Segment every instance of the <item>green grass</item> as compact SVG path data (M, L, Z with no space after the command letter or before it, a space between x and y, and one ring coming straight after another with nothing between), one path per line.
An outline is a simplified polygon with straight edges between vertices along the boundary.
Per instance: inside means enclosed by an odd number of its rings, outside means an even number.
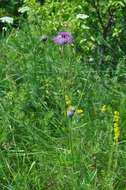
M50 40L45 43L39 42L39 32L32 31L30 27L24 27L24 29L18 31L14 31L8 36L0 41L1 48L0 55L1 58L0 63L0 189L3 190L94 190L126 190L126 162L125 145L126 141L125 128L126 123L125 118L126 111L125 82L119 80L119 78L124 71L122 68L123 63L110 77L109 71L102 69L98 66L94 69L92 65L82 62L81 58L76 52L74 47L69 45L64 47L64 52L61 54L60 48ZM114 111L119 111L120 115L120 139L118 144L114 144L113 139L113 115ZM84 110L84 114L74 114L71 119L66 116L67 107L65 101L65 95L69 96L72 102L72 106ZM108 109L102 113L100 109L103 105L107 105Z

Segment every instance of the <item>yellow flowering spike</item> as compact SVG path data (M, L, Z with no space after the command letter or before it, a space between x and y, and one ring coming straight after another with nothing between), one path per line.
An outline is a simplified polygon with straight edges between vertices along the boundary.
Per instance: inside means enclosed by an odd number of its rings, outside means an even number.
M67 95L65 95L65 101L66 105L70 106L72 102L69 96Z
M117 144L119 140L120 134L120 129L119 125L120 115L118 111L114 111L113 122L114 122L113 126L114 138L114 142Z
M119 112L118 111L114 111L114 115L117 116L119 116Z
M118 123L119 121L119 116L114 115L113 122Z
M119 112L117 111L114 112L114 116L113 120L114 122L118 122L119 120Z
M117 127L115 128L114 129L114 142L117 143L118 143L118 142L120 135L120 129L121 128Z
M118 122L114 123L113 127L116 128L118 128L119 124L117 123Z

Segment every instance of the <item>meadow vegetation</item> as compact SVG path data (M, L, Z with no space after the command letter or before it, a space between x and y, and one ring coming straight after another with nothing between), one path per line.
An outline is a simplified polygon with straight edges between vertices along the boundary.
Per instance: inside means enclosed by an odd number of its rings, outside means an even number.
M126 5L125 1L106 0L100 1L96 0L76 1L63 0L63 1L53 0L37 1L33 0L15 1L11 0L7 7L4 1L0 0L1 5L0 12L0 17L8 16L14 18L14 23L10 23L0 20L0 125L0 190L126 190L126 92L126 57L125 53L126 37L125 16ZM60 42L55 39L60 32L67 32L62 35L70 35L71 39Z

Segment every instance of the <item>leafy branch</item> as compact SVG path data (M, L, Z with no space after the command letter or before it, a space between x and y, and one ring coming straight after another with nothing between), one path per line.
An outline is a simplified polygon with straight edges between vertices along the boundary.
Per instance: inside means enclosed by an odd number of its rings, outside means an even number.
M106 22L105 24L105 22L100 11L100 7L99 0L93 0L92 3L93 1L93 6L96 12L97 16L97 18L101 27L102 31L101 31L103 39L106 41L108 36L109 36L109 32L110 32L114 22L114 15L115 9L114 9L110 7L108 9L106 13L107 15L108 13L108 18ZM104 63L104 59L105 49L106 48L104 43L102 43L99 47L100 57L99 64L100 64Z

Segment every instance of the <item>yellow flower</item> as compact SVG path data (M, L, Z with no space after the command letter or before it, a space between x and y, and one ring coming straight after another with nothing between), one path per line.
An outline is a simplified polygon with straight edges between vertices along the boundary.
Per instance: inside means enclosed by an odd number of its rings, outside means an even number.
M119 112L118 111L114 111L114 115L117 116L119 116Z
M120 118L119 116L119 112L118 111L114 111L114 113L113 122L118 123Z
M81 109L77 109L76 112L78 114L82 114L84 111Z
M71 100L69 96L67 95L65 95L65 101L66 105L70 105L69 106L71 105Z
M115 125L112 127L117 128L118 128L119 124L117 122L113 124Z
M118 142L120 135L120 131L119 127L115 127L117 128L114 128L114 142L117 143L118 143Z
M113 121L114 122L119 122L119 117L118 116L114 116Z
M82 116L83 110L79 108L80 109L76 109L73 105L72 107L72 102L70 97L67 95L65 95L65 103L67 108L66 115L67 113L67 117L71 117L75 114L73 113L77 114L81 114Z
M106 112L108 110L107 105L103 105L100 110L101 110L102 113Z

